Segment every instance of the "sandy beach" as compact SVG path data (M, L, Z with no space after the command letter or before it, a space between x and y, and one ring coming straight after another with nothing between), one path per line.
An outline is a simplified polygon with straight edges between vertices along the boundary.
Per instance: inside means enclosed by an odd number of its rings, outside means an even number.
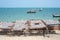
M0 40L60 40L60 31L55 31L58 33L56 34L49 34L49 37L45 36L47 37L42 37L44 36L40 35L34 36L36 35L30 36L22 36L24 35L18 36L10 36L4 35L0 35Z

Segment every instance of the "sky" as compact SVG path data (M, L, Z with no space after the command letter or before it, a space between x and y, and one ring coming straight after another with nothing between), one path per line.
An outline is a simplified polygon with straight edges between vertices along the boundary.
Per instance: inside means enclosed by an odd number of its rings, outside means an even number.
M60 0L0 0L0 7L14 7L12 8L17 7L60 7Z

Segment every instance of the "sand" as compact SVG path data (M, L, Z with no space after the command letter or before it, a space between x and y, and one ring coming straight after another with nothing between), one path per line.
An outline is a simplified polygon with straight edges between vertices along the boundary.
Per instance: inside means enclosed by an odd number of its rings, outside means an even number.
M45 36L47 37L39 36L41 35L34 36L36 35L32 36L22 36L24 35L18 36L10 36L4 35L0 35L0 40L60 40L60 31L55 31L59 34L48 34L49 37Z

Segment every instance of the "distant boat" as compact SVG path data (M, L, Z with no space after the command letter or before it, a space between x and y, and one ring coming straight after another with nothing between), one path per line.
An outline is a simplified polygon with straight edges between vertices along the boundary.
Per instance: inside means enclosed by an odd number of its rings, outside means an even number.
M43 10L41 7L39 10L39 12Z
M29 14L33 14L39 12L40 12L44 9L40 8L39 10L31 9L33 10L28 10L27 13Z
M53 15L53 17L60 17L60 15Z
M36 13L36 10L28 10L27 13Z

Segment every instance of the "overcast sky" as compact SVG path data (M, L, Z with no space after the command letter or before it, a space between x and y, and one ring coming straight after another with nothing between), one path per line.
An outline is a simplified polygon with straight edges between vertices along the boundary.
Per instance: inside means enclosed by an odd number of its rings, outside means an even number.
M60 7L60 0L0 0L0 7Z

